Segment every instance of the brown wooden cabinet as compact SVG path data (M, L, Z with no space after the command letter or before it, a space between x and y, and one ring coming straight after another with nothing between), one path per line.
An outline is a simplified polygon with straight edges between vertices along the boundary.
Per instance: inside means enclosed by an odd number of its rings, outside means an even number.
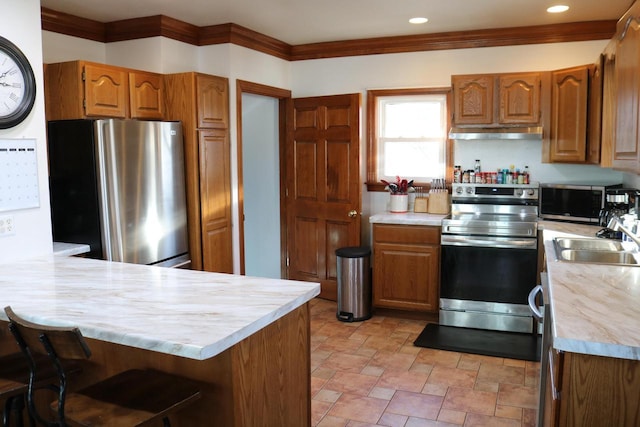
M612 164L615 169L636 173L640 172L640 150L638 128L639 130L640 74L640 2L636 2L632 7L619 21L616 35L615 68L616 98L615 141L612 156Z
M374 307L388 308L428 312L438 312L440 257L440 227L430 226L420 226L373 224L373 231L373 301Z
M84 61L72 61L63 63L47 64L45 71L45 104L47 120L55 120L93 118L130 118L163 119L162 75L158 74Z
M166 119L182 121L185 146L185 153L189 239L189 246L193 269L233 273L232 250L230 171L230 146L228 124L228 80L225 78L190 72L164 75L164 84Z
M552 71L551 76L551 118L550 141L550 162L560 162L583 163L587 161L587 132L589 89L589 80L590 66L581 66L567 69Z
M541 104L542 82L541 73L514 73L510 74L474 75L452 75L452 82L454 102L454 110L453 123L458 126L498 126L539 125L541 121Z

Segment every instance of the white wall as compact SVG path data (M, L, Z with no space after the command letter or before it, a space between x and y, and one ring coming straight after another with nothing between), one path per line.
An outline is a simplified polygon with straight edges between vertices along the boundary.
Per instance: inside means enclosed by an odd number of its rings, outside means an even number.
M52 249L48 185L48 176L45 131L42 60L42 47L40 13L40 0L24 0L18 1L0 0L2 11L0 15L0 35L11 41L21 49L31 63L36 79L36 100L33 109L25 121L12 129L0 130L0 139L25 138L37 139L37 147L38 177L40 208L0 212L0 218L8 215L13 216L15 228L15 236L0 237L0 261L5 262L50 253Z

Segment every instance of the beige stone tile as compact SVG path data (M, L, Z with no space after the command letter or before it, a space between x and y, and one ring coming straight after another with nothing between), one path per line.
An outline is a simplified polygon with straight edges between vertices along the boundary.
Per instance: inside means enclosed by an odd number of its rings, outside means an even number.
M393 370L406 371L411 367L416 359L416 355L410 354L403 354L386 351L378 351L372 358L368 366L375 366L383 368L386 370Z
M416 362L438 366L443 366L455 368L457 366L462 354L458 353L432 349L422 348L416 357Z
M443 409L447 409L465 412L487 415L494 415L497 397L496 393L456 387L449 387L443 403Z
M342 418L330 416L325 416L317 425L317 427L346 427L348 424L348 420Z
M402 415L394 414L385 412L382 416L378 423L379 425L391 427L404 427L409 417Z
M430 374L423 374L409 371L385 370L385 371L378 381L377 386L391 389L409 391L419 393L423 388Z
M402 415L411 416L427 419L436 420L442 405L443 399L442 397L398 390L389 403L386 412Z
M367 396L378 380L378 377L348 372L337 372L330 380L329 379L323 387L325 389L331 390L342 393L348 393L358 395Z
M506 418L502 418L493 416L489 416L480 414L468 413L464 426L467 427L521 427L520 421Z
M377 386L372 388L372 389L369 393L369 397L373 397L381 399L390 400L393 396L395 394L396 390L392 388L388 388L380 387Z
M338 371L342 371L358 373L367 365L370 359L369 357L357 355L334 353L322 363L321 367Z
M537 387L530 387L521 385L505 384L500 384L497 403L502 405L513 406L524 408L535 409L537 405L538 394Z
M344 393L327 413L328 415L362 422L375 424L382 415L390 401L386 400Z
M448 389L448 385L436 384L432 384L427 382L421 392L421 393L444 397L445 396Z
M523 409L518 407L508 406L498 404L496 405L495 416L505 418L509 418L518 420L522 420Z
M465 421L466 416L466 412L449 410L447 409L441 409L437 419L439 421L459 425L463 425Z
M435 366L430 374L427 382L431 384L438 384L450 386L469 388L473 388L475 383L477 374L475 371L439 366Z
M524 364L520 367L502 365L482 364L478 372L478 381L505 383L524 385L525 371Z

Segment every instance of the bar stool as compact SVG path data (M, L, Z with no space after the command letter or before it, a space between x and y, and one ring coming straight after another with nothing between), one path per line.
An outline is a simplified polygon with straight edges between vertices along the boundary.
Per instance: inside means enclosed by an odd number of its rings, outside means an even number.
M35 354L46 354L56 368L58 399L50 405L56 419L50 422L39 414L33 400L30 387L27 396L27 405L32 416L42 424L50 427L83 426L138 426L154 420L162 420L165 427L170 427L169 416L199 399L201 394L197 383L182 377L150 369L137 369L126 371L96 383L76 392L69 392L67 388L67 374L59 359L81 360L90 358L91 352L86 341L78 328L72 327L54 327L37 324L26 320L16 315L10 307L6 307L5 312L10 322L9 326L23 352L29 361L31 368L30 382L38 368L33 359Z
M11 425L11 414L15 412L16 426L23 426L23 411L28 390L28 385L30 373L30 367L27 360L22 352L16 352L4 356L0 356L0 400L5 400L5 404L2 417L2 423L3 427L7 427ZM57 376L49 362L48 364L44 364L45 368L38 371L38 375L34 381L34 389L36 390L48 386ZM65 369L71 373L79 372L79 366L75 363L70 363L65 361ZM36 361L39 365L48 360L47 356L41 355L36 355ZM34 425L34 420L30 418L30 425Z

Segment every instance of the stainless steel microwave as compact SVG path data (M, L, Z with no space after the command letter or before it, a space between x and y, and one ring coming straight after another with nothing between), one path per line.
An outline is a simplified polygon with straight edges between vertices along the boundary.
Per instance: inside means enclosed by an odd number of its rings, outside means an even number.
M540 184L539 201L539 216L544 219L558 220L582 223L599 224L599 211L605 207L606 193L608 189L618 188L622 187L622 184L607 185L595 184Z

